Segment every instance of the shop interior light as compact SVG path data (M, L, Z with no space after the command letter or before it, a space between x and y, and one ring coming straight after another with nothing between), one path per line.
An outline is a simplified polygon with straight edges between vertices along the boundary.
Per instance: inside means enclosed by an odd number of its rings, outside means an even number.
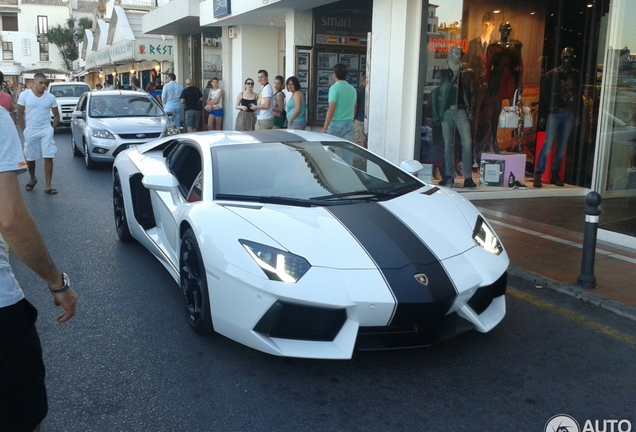
M154 66L155 71L158 72L161 70L161 66L162 65L158 64Z
M131 69L130 70L130 74L132 75L136 74L136 70L133 68Z
M493 13L497 14L501 12L500 10L494 10Z
M113 71L112 74L113 77L117 75L117 72L115 71Z

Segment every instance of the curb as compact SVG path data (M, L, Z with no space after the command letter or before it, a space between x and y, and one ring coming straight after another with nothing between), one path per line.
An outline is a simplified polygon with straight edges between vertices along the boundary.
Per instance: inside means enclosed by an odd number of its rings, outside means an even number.
M509 266L508 271L508 284L515 287L526 288L531 289L540 286L546 288L577 298L626 318L636 321L636 308L614 300L608 299L597 294L592 290L587 289L574 285L567 285L530 271L513 266Z

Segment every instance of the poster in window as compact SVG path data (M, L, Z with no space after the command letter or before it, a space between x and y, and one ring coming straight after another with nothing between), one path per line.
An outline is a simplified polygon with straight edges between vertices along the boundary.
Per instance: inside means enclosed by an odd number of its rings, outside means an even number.
M319 53L318 56L318 68L322 68L329 69L336 65L338 61L337 60L338 57L336 53Z
M347 67L348 70L358 70L359 62L359 55L355 54L340 54L339 62L343 64Z
M347 76L347 82L351 85L355 87L359 87L358 72L349 72Z
M329 71L319 70L318 73L318 77L317 82L318 86L329 86L333 85L335 81L333 76L333 72Z
M321 105L317 105L317 120L325 122L324 121L326 118L327 113L329 105L325 104L319 104Z
M365 55L361 55L360 58L360 63L359 70L364 71L366 71L367 56Z
M309 56L308 54L299 54L298 57L298 70L301 71L306 71L308 70Z
M299 72L298 75L298 79L301 86L307 88L308 84L308 72Z
M319 87L317 91L317 102L320 103L328 103L329 88L321 88Z

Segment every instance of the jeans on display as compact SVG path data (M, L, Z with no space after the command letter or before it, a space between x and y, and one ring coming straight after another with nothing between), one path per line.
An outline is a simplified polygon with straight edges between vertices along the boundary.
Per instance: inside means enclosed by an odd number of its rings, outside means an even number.
M471 126L465 109L449 109L444 112L442 120L442 130L445 146L445 176L453 178L455 166L455 126L460 134L462 150L462 161L465 179L471 178L472 174L472 151Z
M540 173L544 172L546 168L547 158L556 137L557 145L554 157L552 163L551 171L559 171L562 160L564 156L567 143L574 124L575 117L572 111L562 110L557 113L548 115L547 120L545 141L539 155L535 172Z

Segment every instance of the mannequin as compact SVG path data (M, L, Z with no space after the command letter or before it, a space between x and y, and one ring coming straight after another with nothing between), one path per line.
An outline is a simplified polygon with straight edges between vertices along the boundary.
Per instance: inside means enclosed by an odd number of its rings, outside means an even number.
M431 99L433 120L441 123L445 149L445 169L442 180L438 184L442 186L452 186L455 166L455 128L460 135L462 151L462 160L464 175L464 187L477 187L472 178L472 152L471 123L474 118L475 103L474 80L474 72L460 61L461 55L461 46L452 46L449 51L448 58L448 69L442 73L442 85L431 92Z
M539 104L541 113L547 113L547 118L540 118L540 126L546 125L546 134L545 141L538 158L533 182L533 186L539 189L542 185L541 175L546 169L547 158L555 139L558 141L551 169L552 173L550 183L559 186L564 186L563 180L559 176L559 171L569 137L576 120L576 114L578 110L578 104L581 98L580 91L580 72L571 66L575 56L573 48L566 47L561 51L561 65L547 73L541 86Z
M495 13L488 11L482 17L481 34L469 42L467 50L462 60L467 63L468 67L473 70L476 78L475 89L476 97L475 120L472 125L473 155L474 159L478 166L480 165L482 152L489 150L493 141L491 127L492 109L491 100L486 97L487 85L485 78L485 70L487 59L487 47L498 41L491 36L495 26Z
M501 37L500 41L492 44L488 47L485 77L487 84L487 96L490 98L492 107L491 126L494 150L499 154L499 147L497 141L497 136L498 118L501 110L502 100L507 99L511 101L517 88L521 93L521 81L523 65L521 54L522 45L520 41L512 40L508 40L513 28L508 21L500 25L499 30Z

